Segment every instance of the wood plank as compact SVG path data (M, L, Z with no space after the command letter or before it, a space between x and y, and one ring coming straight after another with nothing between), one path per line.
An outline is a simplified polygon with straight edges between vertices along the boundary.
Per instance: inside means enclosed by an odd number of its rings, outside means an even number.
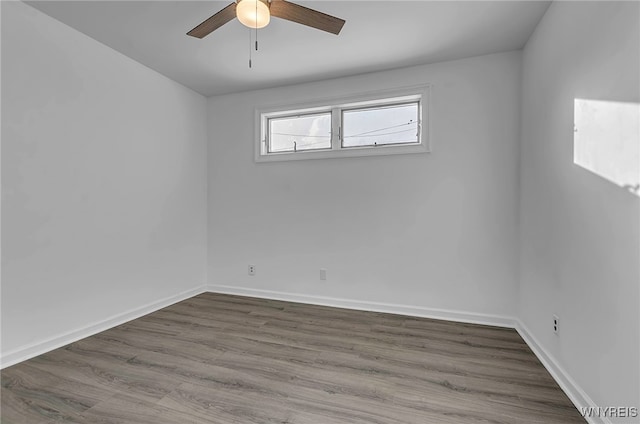
M97 423L275 423L322 424L473 423L585 423L583 418L516 332L509 329L236 296L205 293L3 370L0 420L3 424L60 422L84 424Z

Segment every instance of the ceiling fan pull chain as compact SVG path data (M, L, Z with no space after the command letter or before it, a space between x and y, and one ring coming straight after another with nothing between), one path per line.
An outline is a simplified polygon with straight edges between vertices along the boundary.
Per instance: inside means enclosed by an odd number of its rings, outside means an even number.
M249 67L251 70L252 66L252 50L251 46L252 42L251 29L249 29Z
M260 0L257 0L255 4L256 8L255 6L255 50L258 51L258 1Z

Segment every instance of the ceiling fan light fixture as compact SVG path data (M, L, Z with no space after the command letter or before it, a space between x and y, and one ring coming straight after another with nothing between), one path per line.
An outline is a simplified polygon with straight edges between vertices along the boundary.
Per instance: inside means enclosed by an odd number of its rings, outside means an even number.
M237 3L236 10L236 14L239 21L244 25L250 28L262 28L268 25L270 21L270 14L268 5L260 0L241 0Z

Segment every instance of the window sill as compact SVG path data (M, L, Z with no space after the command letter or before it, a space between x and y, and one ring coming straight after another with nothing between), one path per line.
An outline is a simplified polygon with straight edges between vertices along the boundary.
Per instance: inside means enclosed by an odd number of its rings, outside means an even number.
M274 153L266 155L255 154L255 162L274 162L298 160L323 159L354 157L379 156L405 154L427 153L431 152L425 144L415 144L411 145L397 145L373 147L354 147L337 150L322 150L302 152L298 152Z

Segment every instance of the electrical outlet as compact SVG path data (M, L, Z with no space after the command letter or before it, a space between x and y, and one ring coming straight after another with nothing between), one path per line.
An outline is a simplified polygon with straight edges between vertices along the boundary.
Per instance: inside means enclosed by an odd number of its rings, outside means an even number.
M558 316L554 314L553 317L553 331L556 335L559 334L559 318Z
M256 271L255 266L256 265L248 265L248 275L253 276L254 276Z
M326 280L327 278L326 273L326 269L322 268L320 270L320 280Z

